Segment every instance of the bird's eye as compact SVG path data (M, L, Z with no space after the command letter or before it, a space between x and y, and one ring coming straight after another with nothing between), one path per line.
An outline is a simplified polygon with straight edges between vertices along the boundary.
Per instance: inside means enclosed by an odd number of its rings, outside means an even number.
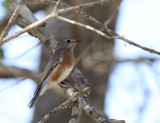
M70 43L70 40L66 40L67 43Z

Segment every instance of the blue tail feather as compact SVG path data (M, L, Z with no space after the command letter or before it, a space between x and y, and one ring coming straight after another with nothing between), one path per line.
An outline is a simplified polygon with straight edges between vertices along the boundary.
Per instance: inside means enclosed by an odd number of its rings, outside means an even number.
M29 108L32 108L34 104L35 104L37 100L40 95L40 93L44 86L49 82L47 78L45 81L39 84L34 94L34 96L28 105Z
M34 96L28 105L29 109L30 107L31 109L36 102L43 87L41 83L37 88L35 92L35 95Z

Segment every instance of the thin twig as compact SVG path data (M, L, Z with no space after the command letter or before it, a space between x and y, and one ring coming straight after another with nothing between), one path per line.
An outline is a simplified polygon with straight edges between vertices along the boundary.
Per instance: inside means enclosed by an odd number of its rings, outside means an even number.
M65 11L69 11L69 12L78 10L79 9L92 7L98 5L102 5L107 3L111 3L117 1L122 1L120 0L100 0L92 2L81 4L76 6L68 7L70 8L61 9L59 12L60 15L62 11L62 13Z
M87 17L86 15L86 18L89 18L87 19L93 22L97 25L104 29L106 32L113 36L117 36L117 39L120 39L126 42L126 43L130 43L129 44L137 47L144 50L149 52L152 53L159 55L160 55L160 52L156 51L156 50L145 47L134 42L125 38L124 37L119 35L110 29L106 26L101 23L101 22L90 16Z
M23 0L21 0L19 4L18 5L10 18L8 23L7 24L7 25L3 31L0 38L0 42L7 34L8 36L8 33L11 27L15 22L19 13L19 12L23 6L24 4Z
M58 0L55 6L53 11L56 12L58 9L62 0Z
M83 27L94 32L95 32L108 39L119 38L114 36L112 37L111 37L101 31L98 30L88 25L83 24L75 21L73 20L71 20L61 16L57 16L56 18L63 21L76 25Z
M89 17L92 22L94 21L96 24L104 28L106 32L107 31L110 34L116 36L117 36L117 38L122 40L130 44L131 45L138 47L142 49L151 53L153 53L159 55L160 55L160 52L156 51L156 50L145 47L138 44L121 36L117 34L110 29L105 26L100 22L94 18L92 16L92 20L91 17ZM52 16L50 15L48 16L39 22L38 20L39 24L38 22L36 26L36 24L33 24L23 29L25 30L22 31L18 31L20 32L15 33L12 35L5 38L0 42L0 46L4 44L6 42L26 32L32 29L37 27L43 23L55 17L55 15ZM102 4L115 1L122 1L120 0L109 0L111 1L105 0L101 0L99 1L87 3L72 7L66 8L68 9L64 9L58 10L60 11L56 13L61 14L68 12L73 11L74 11L81 8L91 7L99 4ZM38 0L34 2L39 2L47 3L47 1L48 1L48 5L50 2L50 4L54 2L48 0L47 0L46 0ZM35 1L31 1L33 2Z
M35 29L33 30L29 30L29 34L32 34L30 35L37 37L35 38L39 38L39 39L46 47L51 53L52 51L56 46L57 44L57 42L54 37L48 29L47 30L44 24L45 23L43 23ZM33 23L37 21L38 21L38 20L30 10L24 5L19 13L21 17L25 20L28 25ZM12 7L15 8L18 6L17 1L18 0L10 0L9 2ZM29 0L25 0L25 2L27 1Z
M120 36L117 38L120 39L131 45L135 46L141 49L149 52L152 53L159 55L160 55L160 52L150 48L145 47L130 40ZM119 35L117 34L116 34L117 36Z
M97 25L103 29L106 33L111 34L114 32L110 29L106 27L108 26L106 26L102 23L93 17L83 12L79 11L76 11L85 18L90 21L96 25Z
M106 32L107 31L110 35L112 35L111 37L106 35L106 34L88 25L85 25L69 19L59 16L57 18L63 21L67 21L66 22L80 26L93 31L108 39L114 39L112 38L119 39L120 39L131 45L135 46L139 48L149 52L152 53L159 55L160 55L160 52L153 49L148 48L138 44L119 35L114 32L110 29L105 26L100 22L100 24L95 18L94 20L97 24L98 25L104 28Z
M14 38L19 36L20 35L33 29L39 26L43 23L44 23L48 20L52 18L52 15L49 15L40 21L34 22L36 23L31 24L25 28L9 36L5 38L0 42L0 46L1 46L8 41Z
M114 18L115 17L116 17L117 12L118 14L118 8L120 7L116 7L114 11L112 13L107 19L104 23L104 24L106 27L111 23ZM101 26L101 28L102 28L102 27Z
M112 36L115 36L115 38L120 39L131 45L135 46L141 49L149 52L152 53L159 55L160 55L160 52L153 49L148 48L138 44L128 39L124 38L124 37L119 35L110 29L102 23L96 19L91 16L79 11L77 12L79 13L88 20L94 23L103 29L104 31Z
M60 9L55 13L57 14L53 13L52 13L41 20L34 23L28 26L22 30L19 31L7 37L0 41L0 46L1 46L8 41L16 37L17 37L22 34L31 30L32 29L33 29L39 26L47 21L48 21L54 18L58 15L61 15L68 12L75 11L78 9L86 8L95 6L96 5L102 5L102 4L111 2L116 1L120 1L118 0L99 0L101 1L96 1L82 4L75 6L64 9Z
M84 90L78 93L74 93L76 94L71 97L66 101L59 106L55 108L50 112L43 117L38 123L43 123L49 119L53 114L58 112L68 107L66 106L76 98L81 95L85 93L90 89L88 88L84 88L86 89L82 89Z
M85 13L78 10L76 12L80 14L88 20L94 23L100 27L103 28L104 31L109 34L113 36L115 36L115 38L120 39L126 42L126 43L130 43L129 44L137 47L141 49L149 52L152 53L159 55L160 55L160 52L153 49L148 48L138 44L128 39L124 38L124 37L117 34L102 23L96 19L89 15L85 14ZM56 4L52 1L50 1L48 0L48 4L54 4L52 5ZM63 3L64 6L68 6L68 5ZM45 3L44 0L43 3ZM118 0L120 1L122 0ZM37 1L38 3L38 0Z
M158 59L147 57L139 57L141 58L131 59L118 59L114 61L116 64L129 62L138 63L153 63L160 60L160 59Z
M96 19L91 16L86 14L82 12L77 10L77 12L87 19L88 20L94 23L100 27L104 29L103 30L107 32L109 34L113 36L115 36L115 38L120 39L126 42L126 43L130 43L129 44L137 47L141 49L149 52L152 53L159 55L160 55L160 52L156 51L156 50L145 47L134 42L125 38L124 37L119 35L110 29L102 23Z

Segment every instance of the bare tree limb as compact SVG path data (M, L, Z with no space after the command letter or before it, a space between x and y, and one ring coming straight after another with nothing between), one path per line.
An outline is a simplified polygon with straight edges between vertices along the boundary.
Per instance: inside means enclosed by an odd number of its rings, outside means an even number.
M86 100L87 95L85 93L89 91L89 88L88 87L84 89L82 89L84 90L78 93L77 92L75 89L70 86L69 88L68 86L65 92L71 96L68 100L63 103L58 107L55 108L50 112L43 117L38 123L43 123L47 121L53 114L58 112L68 107L68 105L72 102L78 97L78 103L79 103L81 108L92 118L97 122L100 123L125 123L125 121L121 120L109 120L105 118L102 117L105 117L101 115L95 111L93 107L88 104ZM73 119L70 120L70 123L76 123L81 119L79 119L81 117L78 117L82 114L78 114L79 116L77 117ZM80 111L76 111L74 114L78 112ZM78 118L77 120L76 118L77 118Z
M82 108L78 106L80 105L78 103L76 106L75 104L72 108L72 119L70 119L69 123L79 123L81 118L82 112Z
M55 13L58 9L62 0L58 0L55 6L53 11L55 11Z
M81 4L73 7L71 7L64 9L60 9L56 12L57 13L53 12L49 15L42 19L42 20L34 22L34 23L28 26L22 30L19 31L7 37L2 40L0 40L0 46L1 46L5 43L14 38L19 36L20 35L33 29L36 28L41 25L47 21L51 20L51 19L56 17L57 15L61 15L68 12L75 11L75 10L89 7L92 7L96 5L100 5L106 3L112 2L114 1L118 1L116 0L99 0L101 1L97 1L88 3Z
M42 25L45 23L43 23L40 25L35 29L30 32L34 35L32 36L34 36L39 38L41 42L45 44L49 51L52 52L52 50L56 47L57 43L57 42L51 33L51 32L48 31L45 26ZM27 24L28 22L28 25L33 23L37 21L38 21L38 20L26 6L23 6L19 14L20 14L22 18L26 21ZM17 8L15 7L19 4L17 4L17 0L11 0L13 1L9 1L13 8Z
M10 18L8 23L7 24L7 25L3 31L1 35L0 40L2 40L8 33L11 27L15 22L17 18L19 12L23 6L24 4L23 0L21 0L19 4L18 5Z
M149 52L152 53L159 55L160 55L160 52L153 49L148 48L138 44L128 39L124 38L124 37L117 34L102 23L96 19L91 16L84 13L78 10L75 10L77 11L73 11L78 13L87 19L88 20L94 23L100 27L103 28L104 31L109 34L113 36L115 36L115 38L120 39L126 42L126 43L130 43L129 44L137 47L141 49ZM49 4L55 5L55 2L48 0L37 0L34 2L39 2ZM68 5L67 4L63 4L63 6L67 6L68 8ZM122 0L118 0L120 1Z
M110 34L116 36L114 37L122 40L130 44L140 48L151 53L156 53L154 54L160 55L160 52L157 51L146 47L140 45L121 36L120 36L117 34L113 32L113 31L106 27L98 21L97 20L90 17L89 16L90 20L94 21L97 25L98 25L102 27ZM54 18L56 16L55 13L51 13L53 14L49 15L45 18L41 20L41 22L38 21L37 24L34 24L27 27L25 29L14 34L5 38L3 39L5 40L0 41L0 46L2 45L9 40L22 34L28 31L41 25L41 23L43 23L51 19L52 18ZM57 12L58 15L60 15L64 13L76 10L80 8L91 7L93 6L104 2L104 3L106 2L110 2L113 0L109 1L105 1L101 0L103 1L93 2L87 3L80 5L72 7L67 8L65 9L61 9L58 11Z
M102 23L96 19L91 16L79 11L77 12L80 14L88 20L94 23L103 29L104 31L112 36L115 36L115 38L120 39L131 45L135 46L141 49L149 52L152 53L159 55L160 55L160 52L153 49L148 48L138 44L128 39L124 38L124 37L119 35L110 29Z
M1 64L0 65L0 78L12 78L23 77L30 78L38 82L40 80L41 76L41 74L40 73L36 73L26 69L18 68L20 67L10 66L5 66Z
M78 97L78 99L80 107L82 107L83 110L93 119L98 123L125 123L125 121L123 120L114 120L112 121L106 118L103 118L105 117L100 114L96 112L98 111L94 110L94 109L91 105L90 106L86 100L84 95L82 95Z
M59 106L55 108L41 119L38 123L43 123L50 118L53 114L58 112L68 107L68 104L74 100L76 98L82 94L86 93L89 89L89 88L82 89L84 90L78 93L76 93L78 92L72 93L76 90L72 88L69 88L65 91L69 91L67 92L75 95L73 95L66 101Z
M2 45L9 40L22 34L28 31L41 25L41 23L43 23L55 17L56 16L55 13L53 13L49 15L45 18L40 21L36 22L36 23L25 28L23 30L16 33L12 35L5 38L3 39L5 40L0 41L0 46ZM93 21L93 19L95 23L100 26L105 28L105 30L109 33L113 35L114 33L114 36L118 36L116 38L120 39L130 44L140 48L151 53L154 53L160 55L160 52L154 50L140 45L123 37L118 35L111 30L107 28L102 24L95 19L92 18L91 20ZM67 8L65 9L61 9L58 11L57 12L58 15L60 15L64 13L76 10L81 8L90 7L94 6L101 3L101 4L107 2L113 2L112 0L108 1L104 0L100 0L102 1L86 3L81 5L76 6Z
M151 58L147 57L139 57L141 58L131 59L119 59L115 60L115 63L120 64L118 63L132 62L136 63L140 63L144 62L144 63L148 62L152 63L150 62L156 62L154 61L160 60L160 59Z
M86 113L87 114L93 119L97 122L100 123L125 123L125 121L123 120L117 120L113 119L115 120L110 120L106 118L104 118L104 116L98 113L92 106L88 104L87 100L86 100L88 96L85 94L80 94L78 97L78 101L79 107L83 109ZM66 93L68 94L72 97L74 95L76 95L77 91L76 92L72 86L71 85L68 89L67 87ZM85 92L89 93L88 92L90 88L88 88L88 91ZM77 119L76 121L78 121Z
M120 37L112 36L114 37L109 36L101 31L98 30L88 25L83 24L75 21L73 20L71 20L61 16L59 16L55 17L61 20L75 25L83 27L87 29L95 32L108 39L111 39L118 38Z
M149 52L152 53L159 55L160 55L160 52L156 51L156 50L145 47L134 42L125 38L124 37L119 35L110 29L102 23L94 18L81 12L79 12L82 16L83 14L83 18L84 17L88 20L94 23L100 27L105 31L107 31L105 32L111 35L112 36L116 36L114 38L120 39L126 42L126 43L130 43L129 44L137 47L141 49ZM106 38L105 35L104 37Z
M135 46L145 51L147 51L151 53L153 53L159 55L160 55L160 52L153 49L148 48L134 42L125 38L120 36L118 39L120 39L131 45ZM117 36L119 35L117 34L116 34Z

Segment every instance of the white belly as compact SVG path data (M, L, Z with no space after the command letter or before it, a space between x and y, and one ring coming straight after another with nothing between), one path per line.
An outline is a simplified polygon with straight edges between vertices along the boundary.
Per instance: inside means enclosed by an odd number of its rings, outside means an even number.
M71 72L73 67L70 68L64 71L60 78L59 77L58 82L62 82L63 80L67 78L67 77L70 73Z
M72 68L65 70L67 71L64 71L62 75L58 80L58 81L53 83L51 82L50 82L44 86L44 87L40 93L40 96L44 94L46 91L47 90L53 87L58 83L62 82L63 80L67 78L67 77L70 73L71 72L73 67L70 67Z

